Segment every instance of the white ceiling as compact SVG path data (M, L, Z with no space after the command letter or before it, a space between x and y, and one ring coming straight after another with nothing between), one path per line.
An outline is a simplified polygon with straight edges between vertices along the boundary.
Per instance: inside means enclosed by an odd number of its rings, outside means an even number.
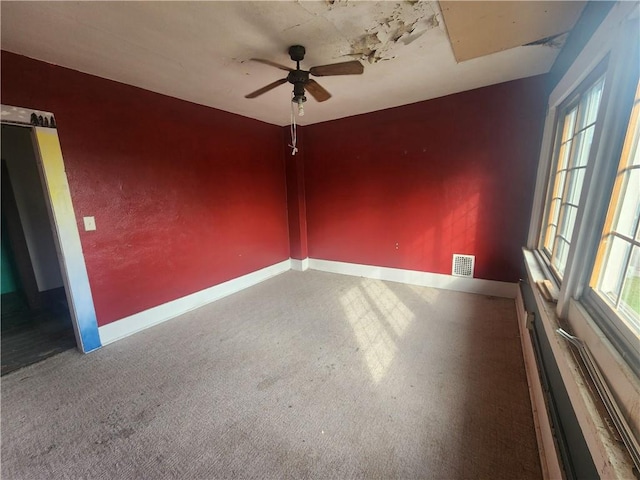
M310 98L298 123L304 125L416 102L493 84L548 72L559 51L557 45L521 46L457 63L450 45L439 4L434 1L382 1L326 0L311 1L152 2L1 2L1 47L5 50L178 98L279 125L290 124L291 84L285 84L255 99L245 99L244 95L285 76L287 72L249 60L258 57L294 67L286 51L293 44L305 45L307 52L302 68L360 58L366 69L361 76L322 77L317 79L334 97L320 104ZM565 2L529 2L545 6Z

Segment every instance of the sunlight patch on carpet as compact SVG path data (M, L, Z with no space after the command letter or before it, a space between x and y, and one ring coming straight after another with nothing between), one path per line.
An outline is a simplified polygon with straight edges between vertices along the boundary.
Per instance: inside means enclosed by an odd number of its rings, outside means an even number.
M415 316L399 298L381 281L366 279L360 285L351 289L341 296L340 301L366 362L374 382L379 383L386 374L392 362L397 350L397 342L404 334Z

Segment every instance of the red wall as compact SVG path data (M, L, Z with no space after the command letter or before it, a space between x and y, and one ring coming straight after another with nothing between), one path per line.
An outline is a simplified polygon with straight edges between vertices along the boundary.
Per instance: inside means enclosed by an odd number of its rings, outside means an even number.
M287 202L290 246L290 256L294 259L302 260L308 257L308 246L306 216L306 199L304 179L304 156L306 150L304 146L303 135L303 128L298 127L297 134L297 146L298 150L296 154L292 155L290 127L283 127L283 139L285 150L285 154L287 185Z
M3 51L1 57L1 91L3 104L25 107L54 112L56 120L99 324L99 326L289 258L282 128L30 59ZM83 232L82 216L96 216L97 232Z
M520 274L520 249L525 240L544 115L545 87L543 76L511 82L402 107L300 128L301 151L294 158L286 148L288 130L2 51L2 103L49 111L55 114L99 324L108 323L292 257L315 258L450 274L452 253L476 254L476 277L516 282ZM83 232L82 216L96 216L97 232Z
M492 86L415 104L304 127L306 205L309 255L313 258L451 274L452 253L476 255L475 277L513 282L520 277L521 247L525 242L544 118L546 99L544 76Z

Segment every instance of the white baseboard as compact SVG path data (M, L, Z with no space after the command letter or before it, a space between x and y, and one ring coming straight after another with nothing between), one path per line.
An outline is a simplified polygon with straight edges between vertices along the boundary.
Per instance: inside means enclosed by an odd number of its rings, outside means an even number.
M510 298L516 298L517 284L479 279L471 279L446 275L415 271L306 258L302 260L289 259L262 269L209 288L121 319L98 328L101 343L103 346L163 322L254 285L289 270L305 271L309 269L398 282L431 287Z
M305 271L309 269L309 258L306 258L302 260L294 259L292 257L291 262L291 268L292 270L301 271Z
M518 284L490 280L460 277L448 275L418 271L366 265L316 259L310 258L309 263L309 268L315 270L403 283L449 290L508 298L515 298L518 288Z
M285 272L291 269L291 261L288 259L281 262L189 295L135 314L98 328L101 342L103 346L130 335L178 316L192 310L257 284L272 277Z

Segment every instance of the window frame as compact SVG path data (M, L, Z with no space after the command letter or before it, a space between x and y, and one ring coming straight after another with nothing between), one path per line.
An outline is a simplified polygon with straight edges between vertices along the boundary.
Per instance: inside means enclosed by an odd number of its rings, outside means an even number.
M596 135L599 131L598 126L602 119L603 102L604 92L607 86L607 70L609 57L606 55L569 94L557 107L553 124L553 132L552 149L549 156L546 179L545 201L542 207L542 221L539 228L539 232L537 249L544 262L558 285L562 284L562 280L566 272L567 260L563 273L559 272L553 263L553 259L557 246L557 232L563 220L563 214L562 205L566 203L568 188L567 183L570 177L568 173L571 168L567 163L566 174L559 209L555 236L551 252L545 246L549 225L549 219L551 215L555 180L558 173L558 167L563 139L563 133L566 127L565 120L567 116L574 108L578 108L585 94L593 87L602 80L604 84L598 109L593 125L594 131L586 164L582 167L586 172L593 160L593 148L597 141ZM570 151L567 155L567 162L572 160L574 142L577 137L575 130L572 135ZM577 218L569 239L565 239L570 251L577 225ZM587 178L586 173L580 189L584 190ZM581 198L575 210L579 211L582 203ZM572 129L575 129L576 118ZM575 117L579 115L578 110Z
M637 3L620 2L615 4L607 17L550 93L544 128L526 248L532 252L545 277L558 286L559 296L555 311L556 316L572 329L590 340L589 349L593 351L599 364L618 364L622 370L632 371L633 381L625 376L607 376L614 390L626 390L631 382L640 394L640 355L638 342L620 325L616 314L592 299L588 287L608 209L636 89L640 55L637 28L640 9ZM587 170L580 198L580 207L571 240L571 246L563 278L557 278L541 245L544 240L550 182L555 164L557 126L563 107L571 102L579 88L606 61L605 86L602 95L598 120L592 143ZM575 315L579 309L589 317L588 323L583 315ZM570 309L571 304L580 307Z
M597 256L602 238L605 234L606 223L604 221L600 229L599 240L595 246L590 270L591 274L586 284L580 301L594 319L596 323L604 332L624 359L629 359L630 366L636 375L640 376L640 343L632 330L627 324L628 323L607 301L603 299L600 293L590 285L595 275L594 271L599 260ZM613 202L615 201L617 210L621 195L615 192L616 177L622 172L620 166L622 159L624 144L630 128L632 128L632 118L634 105L638 103L635 95L640 88L640 72L636 72L638 75L635 81L634 95L629 104L628 112L622 110L621 115L627 118L627 128L620 143L617 161L613 166L615 171L611 184L610 194L606 210L608 216ZM635 236L640 225L636 225L636 230L632 244L637 243ZM637 137L632 141L640 143ZM638 118L634 127L638 127ZM640 167L631 167L636 170ZM617 216L614 211L613 216ZM618 198L614 198L617 194Z

